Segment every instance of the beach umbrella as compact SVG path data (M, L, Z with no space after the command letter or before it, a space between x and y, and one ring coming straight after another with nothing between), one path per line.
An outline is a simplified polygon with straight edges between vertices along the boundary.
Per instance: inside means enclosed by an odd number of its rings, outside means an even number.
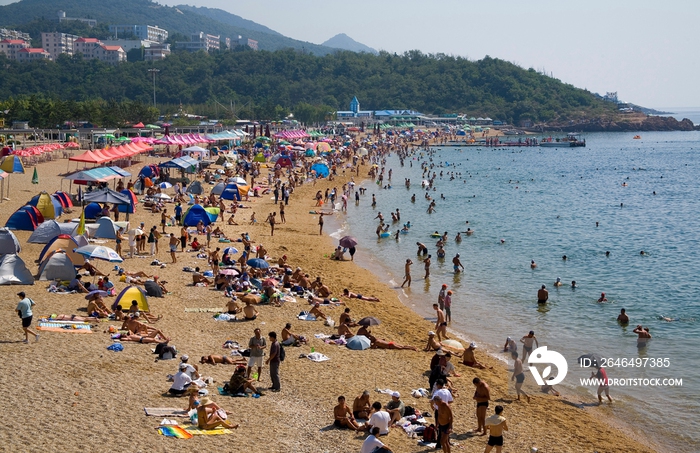
M254 268L266 269L270 267L269 263L267 262L263 259L259 258L254 258L249 260L248 260L246 264L251 267Z
M317 144L317 150L320 152L327 152L331 151L331 147L329 143L325 142L321 142Z
M20 157L15 155L9 155L4 157L0 165L0 169L8 174L17 173L26 173ZM10 194L10 185L9 174L7 179L7 198Z
M265 287L269 287L267 286L274 287L278 284L278 281L275 279L273 278L269 278L265 280L264 279L262 286Z
M32 184L37 184L39 183L39 179L37 169L35 166L32 180Z
M106 297L109 294L105 291L101 290L94 290L86 294L85 298L86 300L90 300L96 296Z
M234 269L221 269L219 274L231 276L235 276L239 275L238 271L237 271Z
M223 250L223 254L234 254L238 253L238 250L234 247L231 246L227 247Z
M355 335L347 340L346 347L352 350L363 350L367 349L371 346L371 342L366 336L360 335Z
M592 353L588 353L590 354L585 354L580 356L577 360L579 364L583 367L597 367L603 363L603 359L600 355Z
M234 183L238 185L247 185L247 183L245 179L239 176L237 176L232 178L231 178L227 181Z
M358 243L357 239L354 237L350 236L346 236L342 238L341 238L339 242L339 245L343 247L348 248L355 247Z
M162 182L158 184L158 188L159 187L162 189L168 189L174 186L171 183L167 182Z
M375 317L366 317L356 322L360 325L368 327L369 326L375 326L380 324L380 320Z
M74 251L88 258L97 259L106 261L111 262L122 262L123 260L114 250L108 247L95 245L88 245L75 249Z
M157 193L152 196L152 198L158 199L169 200L172 198L168 195L163 193Z

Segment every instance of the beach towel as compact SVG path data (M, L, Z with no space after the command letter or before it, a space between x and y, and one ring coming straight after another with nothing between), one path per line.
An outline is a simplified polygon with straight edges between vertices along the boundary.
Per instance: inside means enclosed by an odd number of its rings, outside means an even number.
M192 435L217 435L231 434L235 431L227 428L219 427L214 429L208 430L204 430L197 427L199 426L190 426L185 428L186 432Z
M174 425L170 425L166 426L160 426L158 429L159 434L163 435L163 436L176 438L183 439L189 439L193 437L193 433L189 432L180 426Z
M235 394L225 391L223 387L217 387L218 393L223 396L238 397L247 397L250 396L246 393L237 393Z
M146 416L167 417L188 417L187 411L175 408L150 408L146 407L144 409Z
M316 352L307 355L307 358L315 362L321 362L330 360L330 358L320 353Z
M57 332L72 333L92 334L93 332L90 325L85 323L53 322L40 322L36 330Z
M316 317L310 314L306 314L304 315L299 315L298 318L299 320L306 321L315 321L316 319Z
M201 308L195 307L193 308L185 308L185 312L188 313L220 313L224 312L224 308L220 308L216 307L212 308Z

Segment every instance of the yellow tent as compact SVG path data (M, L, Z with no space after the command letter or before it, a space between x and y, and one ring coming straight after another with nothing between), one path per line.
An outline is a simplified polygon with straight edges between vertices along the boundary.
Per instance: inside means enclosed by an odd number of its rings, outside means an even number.
M128 311L135 300L138 304L139 310L147 312L149 311L149 307L147 297L144 291L140 288L136 286L128 286L118 295L112 307L114 310L119 304L124 311Z
M37 201L36 208L40 211L43 216L45 220L51 220L56 218L55 208L52 200L50 195L46 192L41 192Z

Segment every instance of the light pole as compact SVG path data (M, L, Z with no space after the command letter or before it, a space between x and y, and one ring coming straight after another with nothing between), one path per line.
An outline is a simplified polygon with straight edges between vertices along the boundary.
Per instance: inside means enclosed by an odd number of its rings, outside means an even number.
M153 77L153 104L155 108L156 106L156 74L161 71L155 68L151 68L147 70L149 71L147 72L152 73Z

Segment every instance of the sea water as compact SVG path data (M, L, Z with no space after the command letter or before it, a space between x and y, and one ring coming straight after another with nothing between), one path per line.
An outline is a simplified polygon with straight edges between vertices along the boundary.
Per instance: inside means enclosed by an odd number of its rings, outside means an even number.
M386 167L393 170L390 190L367 181L362 184L368 190L357 206L350 201L347 214L338 216L343 226L338 235L350 234L357 237L359 263L374 268L386 282L396 287L407 306L434 320L432 305L443 282L453 290L452 329L479 343L479 350L497 354L508 335L518 340L533 329L540 343L566 357L570 371L561 385L584 403L596 403L595 386L582 386L580 380L590 377L591 369L579 367L576 358L589 352L613 359L667 359L668 367L627 367L607 367L609 378L682 378L682 386L634 386L610 388L615 403L604 412L673 451L700 451L700 378L698 349L700 308L700 260L697 255L700 238L700 132L644 132L641 141L629 133L587 134L585 148L538 148L434 147L433 169L438 175L430 195L436 202L436 212L428 214L419 163L428 158L417 153L401 165L396 155L389 156ZM395 237L376 239L377 212L391 224L390 212L400 208L401 221L390 226L393 234L410 220L410 233ZM423 263L416 253L418 241L427 245L433 260L430 279L423 280ZM649 327L653 338L647 348L638 350L633 329L638 323ZM449 232L445 259L438 259L432 232ZM411 288L399 289L406 258L414 260ZM537 291L543 283L549 289L549 301L544 307L536 304ZM631 319L629 327L619 327L615 318L624 307ZM458 252L466 271L454 274L452 258ZM456 233L470 227L475 233L455 243ZM537 391L533 377L528 375L527 389ZM609 303L596 303L600 293L605 292ZM370 207L372 193L377 196L377 207ZM559 276L564 283L560 288L552 285ZM404 187L405 177L411 179L411 188ZM660 315L679 321L662 321ZM531 270L531 259L538 265Z

